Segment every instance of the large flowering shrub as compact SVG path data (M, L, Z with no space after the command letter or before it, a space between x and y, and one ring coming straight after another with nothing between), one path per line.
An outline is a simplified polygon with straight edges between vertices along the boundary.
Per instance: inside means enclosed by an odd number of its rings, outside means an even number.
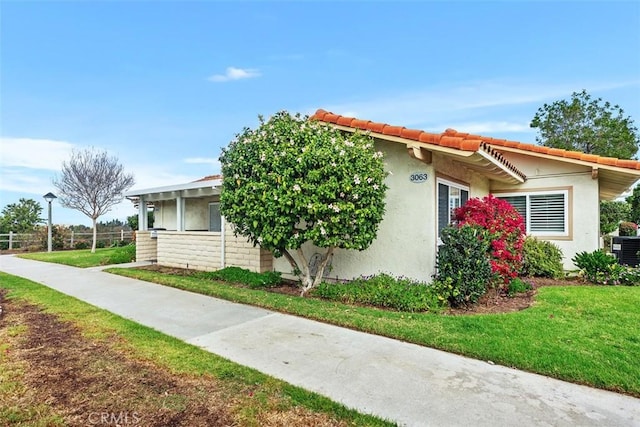
M267 121L260 117L260 126L254 130L247 128L224 150L220 158L223 176L223 189L221 195L221 213L234 225L236 233L247 237L251 242L272 251L276 257L285 256L300 279L303 294L321 281L323 271L335 248L365 250L373 241L384 212L386 186L383 181L386 175L383 166L382 153L375 151L372 137L359 132L344 133L324 123L283 112L277 113ZM307 241L326 249L314 278L308 266L308 259L301 247Z
M492 272L495 276L498 285L506 286L513 278L517 277L522 267L522 250L525 234L525 227L522 217L512 205L503 200L496 198L491 194L482 199L472 198L463 206L454 210L454 221L458 226L467 225L478 226L486 231L484 237L490 241L489 253Z

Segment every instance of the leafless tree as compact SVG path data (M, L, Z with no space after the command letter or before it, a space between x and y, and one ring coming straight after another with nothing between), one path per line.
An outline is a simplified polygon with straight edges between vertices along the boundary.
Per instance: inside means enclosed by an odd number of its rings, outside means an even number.
M63 162L61 176L55 178L53 182L59 193L59 200L62 206L71 208L80 211L92 219L93 225L93 240L91 252L95 252L97 236L97 219L108 211L115 205L122 201L124 192L133 186L134 178L132 174L126 174L117 157L108 155L106 151L90 148L79 150L73 150L69 161Z

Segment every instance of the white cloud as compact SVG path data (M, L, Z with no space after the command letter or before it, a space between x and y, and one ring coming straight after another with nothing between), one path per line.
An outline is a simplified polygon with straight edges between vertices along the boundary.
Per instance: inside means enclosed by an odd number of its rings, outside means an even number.
M439 132L441 132L447 128L451 128L461 132L485 135L490 135L493 133L512 132L531 133L535 131L526 123L522 123L503 121L487 121L485 122L468 122L452 123L439 126L432 126Z
M533 104L537 107L542 103L569 97L572 92L587 88L590 93L638 85L638 81L611 83L576 82L557 84L548 84L504 79L499 81L493 80L474 82L463 82L431 87L406 93L399 93L353 102L320 106L334 113L398 125L418 127L425 129L432 129L438 124L465 121L471 117L490 112L492 117L497 117L498 121L512 109ZM522 120L531 120L530 116ZM502 108L505 113L497 110ZM451 124L444 127L453 127Z
M220 170L220 163L218 158L193 157L195 158L186 158L182 161L189 164L198 164L211 165L213 169L212 173L218 173Z
M225 74L216 74L209 77L208 80L214 82L224 82L243 79L253 78L261 76L261 75L258 69L246 69L231 67L227 67Z
M39 174L34 174L33 170L29 170L21 168L3 168L1 172L0 189L3 192L10 192L25 193L29 195L41 195L50 191L55 191L52 182L53 174L50 176Z
M75 146L68 142L44 139L16 138L2 137L0 140L0 165L2 168L13 167L19 167L23 168L60 171L63 161L69 159L72 150Z

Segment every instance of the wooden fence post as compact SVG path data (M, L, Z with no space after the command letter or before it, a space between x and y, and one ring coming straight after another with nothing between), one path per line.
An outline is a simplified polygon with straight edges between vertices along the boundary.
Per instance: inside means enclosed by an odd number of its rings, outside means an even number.
M9 238L8 249L11 250L13 249L13 231L10 231L9 234Z
M71 230L70 247L72 250L74 247L74 230Z

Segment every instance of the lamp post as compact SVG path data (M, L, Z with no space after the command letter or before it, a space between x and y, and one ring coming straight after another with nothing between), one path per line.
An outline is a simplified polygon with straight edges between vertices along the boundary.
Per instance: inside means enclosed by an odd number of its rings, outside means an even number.
M43 196L44 198L48 203L48 252L52 252L52 201L57 198L53 193L50 192Z

